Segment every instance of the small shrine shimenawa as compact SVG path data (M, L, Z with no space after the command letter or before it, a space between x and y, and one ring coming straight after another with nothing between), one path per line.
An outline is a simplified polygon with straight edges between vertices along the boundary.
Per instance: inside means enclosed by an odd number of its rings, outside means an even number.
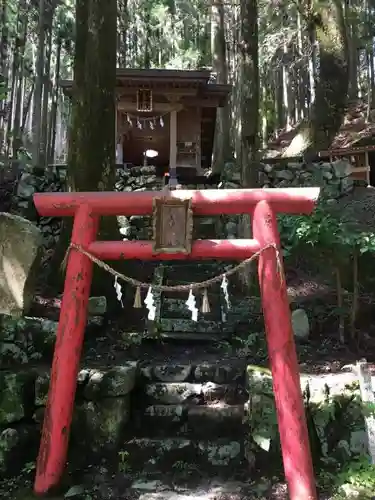
M225 105L231 86L210 83L211 72L207 70L201 71L188 71L157 69L117 69L117 84L116 88L117 104L116 137L117 144L116 163L127 166L151 164L158 168L160 174L167 172L191 171L191 175L200 175L205 168L209 168L211 164L217 108ZM72 81L61 81L61 87L66 95L72 96Z

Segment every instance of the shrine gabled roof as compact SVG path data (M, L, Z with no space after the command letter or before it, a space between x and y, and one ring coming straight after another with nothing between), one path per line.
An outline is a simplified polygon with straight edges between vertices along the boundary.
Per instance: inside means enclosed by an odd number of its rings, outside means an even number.
M219 106L223 106L231 90L231 85L217 84L211 81L211 72L208 70L201 70L197 71L185 70L153 69L126 69L118 68L116 72L116 86L119 91L126 88L140 88L145 87L155 89L161 89L170 90L179 89L180 93L184 89L196 89L197 93L201 98L216 98ZM66 95L72 95L73 84L72 80L61 80L60 85Z
M184 84L189 86L193 84L197 86L207 85L209 81L211 74L210 70L200 70L196 71L186 70L156 69L138 69L118 68L116 71L117 81L130 86L144 84L152 85L165 84Z

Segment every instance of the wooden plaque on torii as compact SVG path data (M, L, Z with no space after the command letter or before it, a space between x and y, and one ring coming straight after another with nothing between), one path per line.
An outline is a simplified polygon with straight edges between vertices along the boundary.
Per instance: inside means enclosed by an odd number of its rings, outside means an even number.
M191 252L193 227L193 213L191 207L191 199L182 200L164 197L153 199L153 249L154 253L181 253L190 254Z

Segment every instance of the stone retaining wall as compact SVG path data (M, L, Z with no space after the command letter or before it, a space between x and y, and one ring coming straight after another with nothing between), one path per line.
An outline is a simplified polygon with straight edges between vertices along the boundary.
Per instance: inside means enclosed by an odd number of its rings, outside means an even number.
M350 162L343 160L338 160L331 163L324 162L311 164L278 162L273 164L261 164L260 174L260 185L265 188L305 187L312 186L322 187L322 196L334 200L352 191L354 187L354 181L350 175L351 169ZM49 170L43 177L29 172L24 172L21 177L17 189L17 193L13 201L13 212L37 223L40 227L44 236L44 242L47 249L54 247L59 236L61 223L59 219L39 217L32 203L32 197L35 192L56 192L64 190L64 185L66 172L62 169ZM115 190L119 192L144 191L148 190L157 191L163 187L163 179L158 176L156 167L151 166L141 166L128 169L117 169ZM120 234L127 239L148 239L150 235L150 217L133 216L129 217L119 216ZM241 187L240 176L232 163L226 163L219 189L235 189ZM221 235L231 238L237 237L240 217L222 217ZM212 185L188 185L185 189L202 189L213 188ZM200 223L200 229L204 229Z
M351 166L349 162L345 160L339 160L331 163L324 162L309 164L285 161L273 163L260 163L259 175L260 187L265 188L313 187L321 187L321 199L328 200L329 203L335 203L335 200L353 191L354 187L354 183L353 179L350 175L351 171ZM240 237L244 237L244 228L249 227L249 220L244 220L244 216L222 216L221 221L222 225L221 229L222 233L222 237L233 239ZM241 183L240 174L234 163L228 162L225 166L219 189L237 189L241 187ZM245 237L251 237L249 232Z
M358 456L367 454L367 435L365 429L362 404L356 375L351 372L321 375L301 375L301 385L304 395L311 450L315 466L321 464L326 460L332 463L343 464ZM256 453L267 453L268 460L281 466L280 444L272 382L272 378L268 370L262 370L255 367L248 367L247 376L247 388L249 395L249 401L247 407L247 419L249 426L249 447Z
M39 226L43 234L44 246L47 250L54 248L59 237L61 226L61 219L49 217L39 217L33 204L32 198L35 192L59 192L65 190L66 169L60 168L54 168L49 170L42 176L27 172L22 174L17 187L17 191L12 204L12 212L17 214L34 222ZM157 191L163 189L164 181L154 166L135 166L129 169L120 168L116 169L116 178L115 191L120 192ZM122 237L129 240L136 239L151 239L151 216L139 216L135 215L130 217L118 216L119 230ZM205 231L208 222L199 221L196 233L204 232L202 237L214 237L213 233ZM212 185L199 184L186 186L186 189L203 189L212 188Z
M28 317L16 318L5 315L0 315L0 365L2 369L9 368L35 362L45 362L50 365L52 357L55 341L58 322L56 321L38 317ZM90 337L103 328L104 320L103 316L89 316L87 327L87 336Z
M265 188L311 187L322 187L322 195L329 199L336 199L351 192L354 187L354 182L351 176L352 167L348 161L344 160L338 160L333 162L323 162L310 164L286 162L270 164L262 164L260 175L260 185Z
M131 361L124 364L105 369L88 367L81 369L78 376L77 396L72 426L71 443L74 449L78 447L89 453L105 452L113 449L118 442L130 418L130 394L134 387L136 378L137 364ZM15 371L0 371L0 474L12 473L21 468L26 461L34 461L38 450L41 429L49 384L49 369L35 368Z
M38 317L26 317L16 318L4 315L0 317L0 474L14 472L28 461L34 461L39 444L41 426L49 382L49 375L58 324L59 305L56 301L47 309L50 319ZM114 444L128 421L130 413L130 392L135 384L136 363L129 363L104 369L92 368L89 360L100 360L100 356L96 353L86 358L87 367L81 370L78 377L77 401L72 430L72 438L73 448L78 444L91 453ZM98 336L102 334L105 323L106 302L104 297L91 297L89 303L89 315L85 338L86 350Z
M83 456L82 461L87 462L87 456L103 455L107 451L115 451L128 432L131 437L133 430L131 419L131 392L145 376L150 377L149 368L145 371L134 362L126 362L110 367L103 368L96 365L86 365L79 371L75 411L72 425L71 444L72 457ZM328 461L338 464L344 464L356 457L366 454L367 442L363 416L363 410L355 375L351 372L300 377L305 396L311 447L315 465ZM49 368L38 367L0 370L0 474L5 474L23 466L26 461L34 461L37 453L49 382ZM248 431L246 438L246 455L252 466L265 460L272 466L274 472L281 463L280 447L271 377L267 370L248 366L247 375L247 388L249 395L249 402L246 408ZM227 384L237 383L235 376L229 378L221 372ZM205 381L207 375L204 365L202 374Z
M134 167L128 170L118 169L117 174L116 190L125 192L148 191L159 191L163 189L164 185L164 178L157 176L157 168L150 166L144 166L142 167ZM152 239L152 233L151 216L137 216L135 215L130 217L120 216L118 218L121 234L127 239ZM193 238L214 238L215 235L206 230L210 224L207 218L196 218ZM183 189L200 190L216 188L211 185L201 184L185 185Z
M42 176L29 172L24 172L21 176L17 188L16 193L12 201L11 212L21 216L37 224L41 230L43 237L43 245L46 250L53 249L58 241L61 227L61 219L49 217L40 217L37 213L33 201L33 194L39 192L58 192L64 190L64 179L61 179L57 172L49 171Z
M29 172L24 172L21 176L13 202L12 211L36 223L40 228L44 237L44 245L47 250L53 248L58 240L61 227L61 219L49 217L39 217L33 204L32 198L35 192L60 192L65 190L66 170L61 168L57 169L55 168L49 170L42 176L37 175ZM157 177L156 172L156 168L152 166L134 167L128 170L122 169L117 169L116 174L116 178L115 191L120 192L155 190L160 189L162 179ZM118 219L121 236L127 239L148 239L149 225L149 218L137 217L136 216L130 217L119 216Z

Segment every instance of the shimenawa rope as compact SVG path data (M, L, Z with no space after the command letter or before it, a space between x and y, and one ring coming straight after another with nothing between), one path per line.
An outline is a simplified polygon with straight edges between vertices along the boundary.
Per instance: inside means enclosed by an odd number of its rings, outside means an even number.
M171 286L167 285L157 285L150 283L141 282L131 277L125 275L117 271L110 266L87 251L82 246L72 243L71 243L67 250L63 263L63 266L71 249L75 249L87 257L93 262L116 278L121 280L138 289L148 289L152 287L153 290L161 292L171 292L175 291L179 292L192 291L201 289L205 289L212 285L221 281L225 278L235 274L245 267L248 264L257 258L265 251L271 248L275 249L277 264L277 269L282 281L283 277L283 272L281 262L279 249L276 244L271 243L262 248L250 257L234 267L220 274L201 282L182 285L175 285Z

